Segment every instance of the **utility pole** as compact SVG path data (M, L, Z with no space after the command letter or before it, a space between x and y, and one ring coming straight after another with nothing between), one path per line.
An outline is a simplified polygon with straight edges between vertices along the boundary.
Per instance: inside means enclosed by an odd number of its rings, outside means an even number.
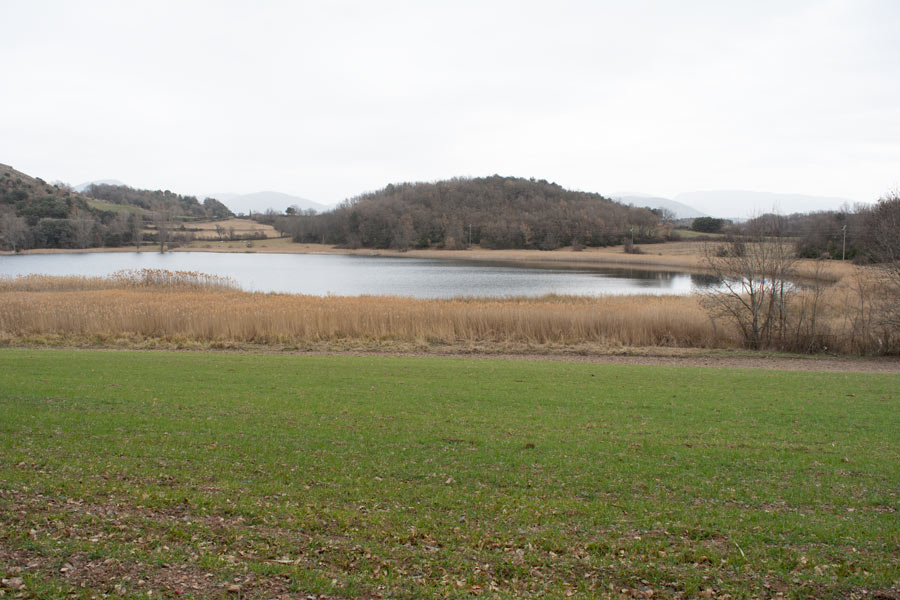
M467 247L470 248L471 246L472 229L472 225L471 222L468 226L468 242Z
M842 243L842 262L845 261L846 253L846 232L847 226L845 223L842 227L843 240Z

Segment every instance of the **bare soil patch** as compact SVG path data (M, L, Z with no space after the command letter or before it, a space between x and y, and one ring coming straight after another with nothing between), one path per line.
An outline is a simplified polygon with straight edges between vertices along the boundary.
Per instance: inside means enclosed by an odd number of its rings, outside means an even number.
M859 357L781 356L765 354L711 354L702 350L695 352L688 349L646 348L634 348L622 353L596 354L562 353L558 352L479 353L437 350L433 352L386 352L391 355L404 356L441 356L463 358L497 358L511 360L553 361L634 365L742 369L759 369L789 371L844 372L900 374L900 357ZM350 352L361 355L385 354L377 352Z

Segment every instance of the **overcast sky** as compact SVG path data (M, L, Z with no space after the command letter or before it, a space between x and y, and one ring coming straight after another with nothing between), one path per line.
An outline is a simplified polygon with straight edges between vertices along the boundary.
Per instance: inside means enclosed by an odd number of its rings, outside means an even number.
M738 189L848 197L854 201L871 201L900 185L900 3L896 0L611 1L283 2L120 2L0 0L0 161L34 176L73 183L114 177L133 186L195 194L276 190L328 204L395 182L498 174L548 179L569 188L605 193L635 191L671 197L691 190Z

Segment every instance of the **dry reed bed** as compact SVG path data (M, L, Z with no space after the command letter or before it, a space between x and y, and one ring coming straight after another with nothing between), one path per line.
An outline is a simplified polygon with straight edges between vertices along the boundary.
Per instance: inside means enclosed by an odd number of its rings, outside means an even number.
M434 344L487 343L543 345L570 345L586 343L619 346L732 346L732 337L712 324L694 297L628 297L586 298L422 300L392 297L324 297L236 292L159 292L136 289L100 289L81 291L0 293L0 333L13 339L47 335L74 336L99 339L128 335L146 338L186 339L204 342L229 342L263 344L310 344L324 341L407 342Z
M464 298L431 300L396 297L327 297L243 292L229 280L197 273L144 270L118 273L108 278L35 276L0 279L0 339L8 343L54 337L102 345L117 340L180 340L202 344L277 344L305 346L327 343L408 343L417 345L610 347L651 346L730 348L741 346L741 337L731 322L711 320L699 296L609 296L601 297L549 296L537 298ZM865 306L874 282L848 276L823 290L818 300L816 339L832 352L877 353L881 344L874 312ZM810 302L813 290L796 296L795 302Z
M106 290L137 289L172 292L177 291L204 291L208 292L235 291L239 289L237 284L231 278L190 271L173 271L161 269L137 269L135 270L122 270L105 277L72 275L73 276L53 276L36 274L13 277L0 277L0 293L31 292L87 291Z

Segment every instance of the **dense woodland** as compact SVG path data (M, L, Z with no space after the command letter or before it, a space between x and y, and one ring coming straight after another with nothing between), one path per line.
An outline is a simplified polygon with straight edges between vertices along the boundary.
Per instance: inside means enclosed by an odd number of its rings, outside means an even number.
M345 202L335 210L327 213L276 217L272 215L259 216L298 242L317 242L352 248L431 248L462 249L473 243L491 249L516 248L550 250L569 245L574 247L614 245L633 238L636 243L661 241L664 236L659 217L650 210L622 205L597 194L565 190L559 185L542 180L494 176L483 178L459 178L433 183L412 183L392 184L379 191L360 195Z
M0 164L0 245L14 251L33 248L88 248L106 246L139 245L143 243L157 243L161 237L174 237L175 231L188 221L226 218L234 215L219 201L209 198L201 204L195 197L178 195L168 191L137 190L126 186L94 185L81 194L65 184L51 185L40 179L34 178Z

